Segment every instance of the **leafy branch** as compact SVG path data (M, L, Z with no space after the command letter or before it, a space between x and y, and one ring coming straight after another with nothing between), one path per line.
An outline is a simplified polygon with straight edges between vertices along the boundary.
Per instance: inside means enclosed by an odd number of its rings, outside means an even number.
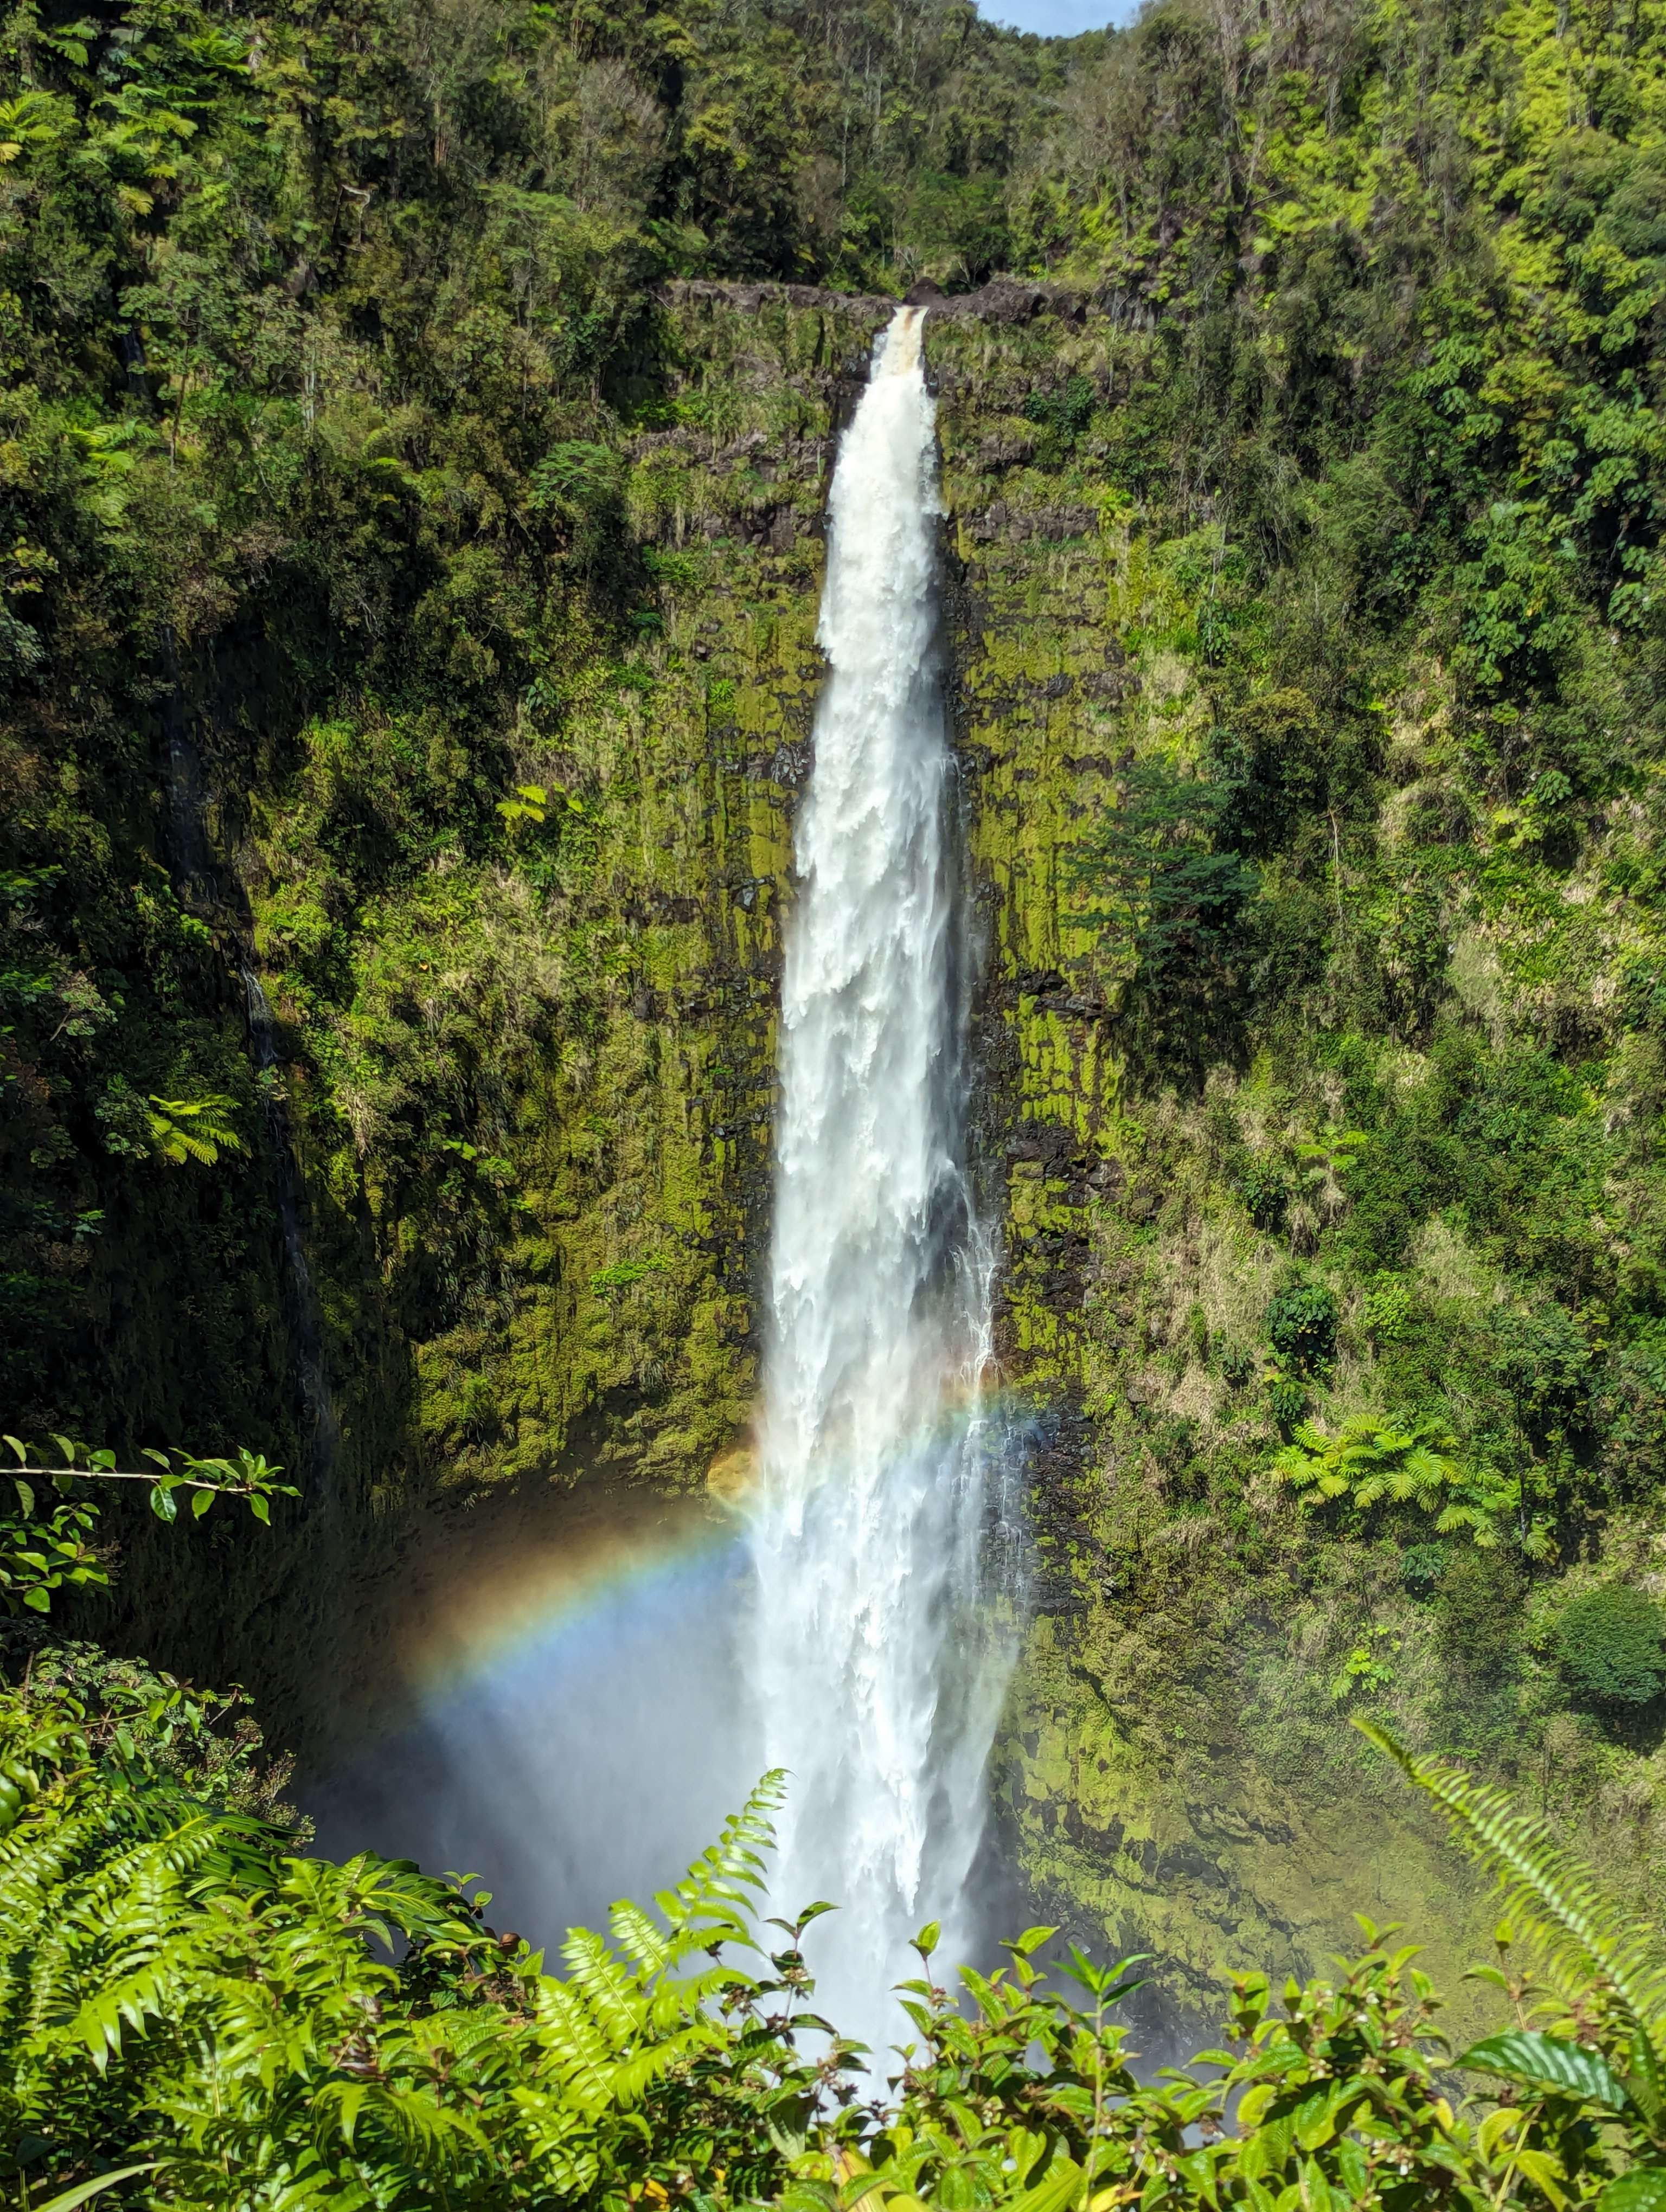
M153 1463L149 1468L121 1468L112 1450L91 1450L59 1434L52 1437L62 1462L53 1465L13 1435L0 1436L16 1463L10 1471L15 1498L15 1511L0 1513L0 1601L10 1611L49 1612L52 1590L74 1586L108 1587L108 1574L93 1544L100 1508L94 1498L75 1495L74 1486L83 1483L135 1482L147 1486L152 1511L167 1524L177 1520L182 1492L189 1495L192 1518L203 1518L218 1496L244 1498L255 1519L269 1524L272 1497L299 1495L294 1486L279 1481L282 1468L241 1448L232 1456L204 1457L146 1448L139 1455ZM36 1496L39 1484L49 1485L57 1498L48 1505Z

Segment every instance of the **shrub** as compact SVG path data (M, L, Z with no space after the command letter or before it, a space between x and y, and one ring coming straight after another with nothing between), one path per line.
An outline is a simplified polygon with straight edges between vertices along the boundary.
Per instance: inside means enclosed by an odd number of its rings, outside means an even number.
M1519 1566L1505 1553L1466 1547L1450 1555L1436 1586L1436 1602L1450 1680L1474 1692L1492 1689L1511 1676L1517 1664L1520 1638L1523 1589Z
M1558 1626L1556 1644L1562 1668L1576 1694L1600 1705L1639 1706L1652 1702L1666 1682L1666 1650L1661 1608L1641 1592L1616 1582L1570 1602Z
M1407 1334L1412 1307L1411 1288L1405 1278L1386 1272L1379 1272L1363 1301L1361 1316L1365 1330L1377 1343L1396 1343Z
M1256 1356L1250 1348L1241 1344L1229 1343L1220 1347L1219 1364L1222 1374L1233 1389L1241 1389L1250 1380L1256 1367Z
M1237 1178L1237 1188L1255 1226L1264 1231L1274 1231L1280 1225L1291 1193L1289 1181L1280 1161L1269 1155L1250 1154L1240 1168Z
M1267 1310L1266 1326L1268 1340L1281 1360L1300 1373L1310 1373L1329 1365L1335 1356L1338 1314L1335 1299L1323 1284L1297 1282L1276 1292Z
M1293 2206L1648 2208L1665 2143L1628 2086L1666 2044L1666 1971L1655 1932L1606 1896L1554 1831L1444 1762L1414 1759L1374 1727L1365 1730L1439 1806L1468 1854L1508 1884L1505 1905L1546 1974L1541 2027L1511 2029L1454 2054L1430 1983L1365 1920L1366 1954L1309 1984L1237 1976L1222 2051L1190 2072L1135 2073L1117 2010L1139 1986L1133 1959L1100 1966L1069 1945L1061 1987L1034 1960L1058 1930L1037 1925L1006 1946L1007 1963L952 1992L933 1968L937 1926L915 1939L923 1974L903 1984L914 2045L888 2099L860 2100L857 2046L824 2036L803 1934L830 1906L807 1907L770 1954L752 1917L781 1784L772 1777L651 1914L628 1902L612 1908L608 1934L572 1930L558 1979L518 1936L484 1924L486 1898L366 1853L342 1865L294 1855L260 1821L204 1805L155 1758L155 1723L138 1714L112 1738L65 1697L0 1688L0 1758L9 1824L0 1838L0 2161L64 2211L148 2169L142 2200L193 2212L282 2204L297 2212L611 2212L679 2203L710 2212L854 2212L860 2203L1030 2212L1139 2203L1170 2208ZM1362 1643L1344 1668L1343 1691L1382 1686L1387 1669Z
M1091 380L1079 374L1072 375L1060 389L1049 393L1032 393L1025 404L1026 419L1050 433L1057 446L1069 447L1090 423L1098 397Z
M1268 1378L1268 1407L1272 1418L1281 1431L1289 1431L1303 1419L1307 1408L1307 1395L1302 1382L1288 1376L1276 1373Z

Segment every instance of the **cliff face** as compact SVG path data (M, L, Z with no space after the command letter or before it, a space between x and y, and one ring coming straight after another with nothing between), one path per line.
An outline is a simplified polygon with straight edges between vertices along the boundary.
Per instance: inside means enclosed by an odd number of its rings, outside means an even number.
M412 1356L410 1451L422 1476L455 1488L597 1461L671 1484L695 1481L742 1421L755 1379L751 1285L767 1213L772 1036L782 891L818 673L813 639L821 562L821 511L841 392L859 374L874 316L721 304L696 295L668 311L666 428L642 432L628 450L617 494L636 566L637 640L625 655L592 654L567 683L552 737L516 732L507 848L493 863L393 895L375 931L388 942L389 981L362 960L350 997L311 990L300 963L287 1001L326 1023L338 1042L331 1118L302 1124L323 1245L347 1243L356 1208ZM430 1032L433 1053L465 1062L477 1135L438 1211L428 1183L397 1188L377 1175L379 1097L380 1027ZM291 829L307 804L304 775L271 805L258 850L257 937L281 980L298 944L291 905L310 895L311 855L286 868ZM453 1285L435 1279L447 1199L478 1208ZM342 1063L366 1069L362 1127Z
M306 906L319 896L311 810L332 763L311 761L266 797L248 854L256 942L274 1004L332 1085L302 1076L290 1099L313 1203L313 1249L346 1297L345 1257L374 1252L381 1308L408 1351L411 1464L452 1488L600 1460L650 1480L695 1482L743 1422L755 1382L756 1283L766 1238L774 1006L794 801L808 769L824 495L836 428L891 304L788 288L684 285L665 307L666 423L636 436L620 495L652 603L629 661L589 663L550 744L522 736L521 788L540 791L493 866L454 869L387 900L363 933L387 951L360 960L350 995L307 970ZM1118 1067L1099 1040L1104 989L1077 979L1067 855L1109 772L1117 704L1133 686L1107 623L1104 501L1033 465L1038 436L1022 404L1104 361L1104 339L1046 310L1043 288L1018 288L928 325L941 404L956 715L980 939L983 1174L1007 1219L1004 1355L1025 1379L1077 1380L1082 1208L1114 1172ZM397 1188L377 1158L393 1102L374 1089L397 1045L418 1032L467 1066L478 1137L452 1189ZM447 1212L476 1205L478 1276L451 1328L429 1331ZM338 1330L328 1358L340 1392L355 1389L355 1338Z
M1484 1650L1456 1656L1394 1595L1398 1555L1336 1553L1286 1521L1278 1567L1250 1522L1195 1503L1187 1471L1213 1437L1264 1454L1265 1418L1243 1386L1291 1240L1260 1228L1222 1170L1238 1127L1271 1120L1279 1075L1219 1036L1217 1069L1195 1104L1130 1071L1122 1045L1135 933L1097 910L1084 849L1126 791L1130 762L1198 756L1219 712L1219 683L1195 615L1211 580L1146 543L1098 432L1122 396L1161 366L1139 318L1036 291L988 313L932 316L927 344L939 404L956 730L979 941L980 1172L1003 1243L999 1348L1004 1380L1030 1412L1038 1617L1015 1688L1001 1757L1001 1798L1038 1905L1116 1948L1154 1951L1169 2004L1204 2012L1234 1970L1309 1970L1350 1936L1353 1911L1408 1923L1455 1975L1486 1943L1479 1902L1444 1844L1348 1747L1349 1665L1398 1666L1405 1692L1474 1724L1498 1689ZM1310 1044L1290 1039L1286 1080L1318 1079ZM705 307L701 344L721 353L723 306ZM791 343L781 343L778 373L793 379ZM1510 1603L1479 1586L1469 1604Z
M550 693L505 735L503 839L483 863L453 854L356 908L350 961L313 958L312 940L328 941L330 822L379 771L356 757L366 733L312 729L263 792L243 857L257 955L290 1059L285 1097L307 1194L307 1247L325 1318L324 1362L337 1409L346 1584L336 1575L337 1623L351 1623L350 1583L414 1519L465 1505L486 1486L596 1475L671 1488L694 1488L744 1433L757 1382L757 1279L768 1242L775 1012L793 805L808 769L824 500L838 418L866 376L867 350L889 304L688 285L665 307L654 358L661 385L606 489L624 569L605 586L635 606L629 642L576 635ZM441 1173L411 1172L407 1129L413 1111L456 1127ZM307 1737L330 1724L327 1697L300 1680L277 1694Z
M640 647L623 671L602 664L559 730L550 879L524 927L559 971L556 993L585 1010L506 1115L504 1139L526 1243L503 1254L502 1305L421 1346L416 1424L447 1484L500 1480L569 1463L620 1463L638 1479L695 1483L744 1421L756 1381L755 1283L767 1231L775 1009L793 803L808 769L811 720L820 672L813 638L822 570L822 511L839 411L861 379L883 304L830 309L690 286L666 312L667 427L643 433L629 449L622 504L653 594Z
M1015 1685L1001 1755L1001 1797L1038 1907L1116 1950L1154 1954L1164 2006L1202 2016L1235 1971L1310 1971L1351 1936L1353 1911L1407 1920L1453 1958L1482 1934L1463 1878L1431 1831L1370 1786L1336 1792L1337 1747L1296 1753L1280 1729L1245 1724L1263 1670L1285 1638L1234 1562L1235 1533L1195 1516L1155 1533L1152 1558L1126 1562L1114 1526L1149 1480L1149 1464L1116 1433L1121 1400L1145 1389L1165 1408L1173 1384L1140 1373L1161 1330L1184 1338L1190 1300L1170 1285L1177 1322L1157 1323L1140 1262L1195 1275L1208 1230L1151 1138L1150 1120L1176 1109L1131 1079L1116 1022L1134 963L1130 937L1110 932L1085 879L1084 845L1116 804L1129 761L1197 748L1213 716L1209 671L1195 639L1163 639L1152 605L1164 591L1091 419L1158 366L1151 332L1115 304L1085 312L1066 295L1016 320L947 319L927 326L940 410L962 757L966 765L970 843L987 942L981 1021L986 1156L1002 1224L1002 1375L1031 1413L1038 1616ZM1206 1631L1196 1602L1214 1559L1217 1593ZM1246 1250L1239 1296L1253 1304L1257 1267Z
M1571 1766L1586 1793L1626 1789L1645 1812L1623 1845L1648 1852L1653 1747L1572 1720L1551 1692L1553 1600L1529 1595L1509 1551L1444 1549L1417 1529L1332 1536L1279 1498L1268 1465L1308 1406L1334 1419L1425 1389L1413 1359L1488 1341L1501 1263L1428 1181L1397 1202L1370 1164L1394 1158L1388 1118L1441 1067L1414 994L1447 995L1505 1062L1511 938L1500 922L1448 990L1419 885L1404 824L1458 820L1451 681L1436 662L1379 653L1383 696L1322 691L1322 663L1347 659L1330 616L1263 599L1201 493L1189 534L1164 533L1137 497L1140 397L1162 386L1166 356L1144 310L1041 286L998 286L933 312L926 343L939 401L953 709L979 957L977 1172L1002 1237L1001 1371L1031 1416L1038 1615L1013 1694L998 1776L1006 1820L1041 1907L1118 1947L1160 1952L1170 2002L1201 2005L1234 1966L1309 1964L1346 1939L1356 1905L1467 1941L1451 1869L1354 1753L1345 1717L1358 1696L1389 1700L1402 1725ZM767 1243L774 1012L793 809L808 769L824 504L836 433L891 303L788 287L684 284L663 298L622 452L569 437L534 472L572 568L599 513L591 595L541 600L543 556L523 548L508 610L446 625L481 582L462 544L414 629L475 717L470 738L368 688L335 720L229 647L189 665L156 712L169 762L170 929L198 950L194 1021L250 1109L251 1154L211 1193L150 1174L98 1267L142 1251L164 1312L180 1267L201 1271L214 1328L262 1347L234 1391L177 1335L157 1357L138 1436L194 1408L303 1468L312 1496L275 1554L227 1540L183 1554L133 1532L125 1602L165 1659L258 1684L285 1732L328 1727L318 1662L335 1650L350 1582L419 1517L502 1482L565 1480L586 1468L686 1489L742 1436L757 1382L759 1272ZM1167 1000L1195 1008L1208 961L1258 977L1259 1030L1224 989L1188 1063L1164 1062L1140 1022L1156 885L1177 854L1183 925ZM1267 811L1240 861L1201 803L1233 744ZM1618 1145L1652 1092L1638 1053L1616 1055L1606 1114ZM1520 1417L1537 1453L1574 1434L1554 1375ZM533 672L511 711L491 707L487 659L517 640ZM1104 832L1147 805L1139 868L1107 862ZM1637 1522L1609 1555L1646 1574L1651 1529ZM1291 636L1316 656L1309 691L1280 679ZM157 1224L194 1202L199 1226L170 1247ZM392 467L363 440L354 464L374 488Z
M353 728L303 720L295 742L247 750L222 689L190 715L202 850L180 892L238 938L271 1010L271 1110L258 1126L278 1404L295 1407L286 1443L317 1495L279 1552L215 1554L215 1595L136 1530L128 1602L179 1663L253 1680L287 1731L313 1741L331 1727L329 1654L351 1638L352 1584L411 1524L497 1484L603 1472L649 1486L696 1487L744 1433L757 1381L759 1274L767 1247L774 1018L793 807L809 768L824 507L835 441L891 303L775 286L685 285L666 301L656 354L664 383L612 489L629 546L633 641L576 641L543 733L537 708L502 736L503 837L487 858L447 849L346 905L338 851L363 872L422 744L429 774L445 738L367 711ZM1456 1926L1447 1867L1399 1826L1327 1809L1323 1770L1280 1778L1237 1711L1256 1652L1277 1636L1229 1579L1204 1638L1164 1568L1128 1587L1104 1522L1137 1480L1106 1441L1123 1357L1147 1342L1146 1299L1132 1261L1174 1197L1112 1035L1130 958L1086 913L1075 857L1113 800L1119 763L1195 736L1207 718L1196 653L1149 643L1152 575L1093 427L1151 361L1140 322L1040 287L1000 287L928 319L927 356L939 396L953 714L978 964L976 1172L1003 1245L998 1342L1003 1379L1030 1413L1038 1615L1000 1755L1005 1816L1042 1905L1115 1946L1160 1951L1170 2002L1201 2004L1235 1966L1322 1957L1359 1899ZM311 1436L295 1367L303 1335L282 1232L283 1164L291 1151L328 1433ZM446 1127L440 1170L410 1163L411 1115ZM262 1040L229 996L222 1019L258 1060Z
M1114 1945L1158 1950L1171 2002L1203 2005L1235 1966L1309 1963L1344 1938L1356 1902L1464 1935L1450 1863L1393 1812L1331 1807L1323 1772L1277 1773L1237 1709L1275 1628L1243 1603L1235 1659L1223 1660L1219 1626L1189 1654L1176 1649L1197 1626L1152 1587L1123 1587L1105 1547L1106 1503L1130 1477L1104 1449L1110 1372L1146 1327L1125 1245L1149 1239L1170 1195L1112 1035L1127 963L1085 916L1074 855L1112 800L1118 765L1201 728L1208 714L1195 659L1144 641L1149 566L1083 415L1148 367L1152 339L1138 325L1033 288L928 321L927 352L939 400L955 727L977 938L978 1171L1003 1240L999 1349L1005 1382L1031 1411L1039 1613L1001 1757L1006 1811L1042 1903ZM581 1058L562 1047L506 1110L498 1144L513 1169L519 1236L502 1253L502 1306L417 1346L412 1426L447 1488L600 1463L653 1483L695 1484L742 1429L756 1380L758 1274L767 1241L773 1008L794 801L807 769L823 507L835 433L888 305L781 287L688 286L666 307L670 423L637 439L625 498L660 611L630 684L607 683L562 727L561 777L585 809L527 934L572 975L585 958L602 980Z

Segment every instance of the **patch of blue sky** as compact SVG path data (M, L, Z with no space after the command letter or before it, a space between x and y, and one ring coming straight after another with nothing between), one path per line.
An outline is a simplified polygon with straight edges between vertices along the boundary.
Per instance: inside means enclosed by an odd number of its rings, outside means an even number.
M1047 36L1073 36L1087 31L1129 23L1137 12L1138 0L985 0L979 11L991 21Z

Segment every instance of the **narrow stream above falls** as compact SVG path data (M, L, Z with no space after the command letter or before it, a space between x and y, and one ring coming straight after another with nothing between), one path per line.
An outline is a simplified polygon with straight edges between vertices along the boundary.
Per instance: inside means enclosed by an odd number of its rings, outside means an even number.
M797 898L787 925L764 1380L750 1485L734 1512L609 1492L562 1513L550 1492L532 1536L476 1545L427 1633L421 1717L315 1793L324 1844L337 1851L411 1832L427 1863L484 1870L522 1930L548 1943L565 1922L669 1880L767 1767L789 1772L769 1910L787 1916L817 1899L836 1902L808 1947L821 2012L881 2051L905 2028L890 1987L911 1969L909 1939L926 1920L942 1921L946 1959L980 1949L970 1893L986 1823L986 1768L1013 1655L1020 1592L1017 1454L990 1384L993 1242L979 1218L965 1164L969 957L942 679L936 428L921 356L921 310L903 307L884 334L836 467L819 639L830 667L815 718L815 772L796 827ZM482 1527L514 1528L516 1507L487 1505Z

